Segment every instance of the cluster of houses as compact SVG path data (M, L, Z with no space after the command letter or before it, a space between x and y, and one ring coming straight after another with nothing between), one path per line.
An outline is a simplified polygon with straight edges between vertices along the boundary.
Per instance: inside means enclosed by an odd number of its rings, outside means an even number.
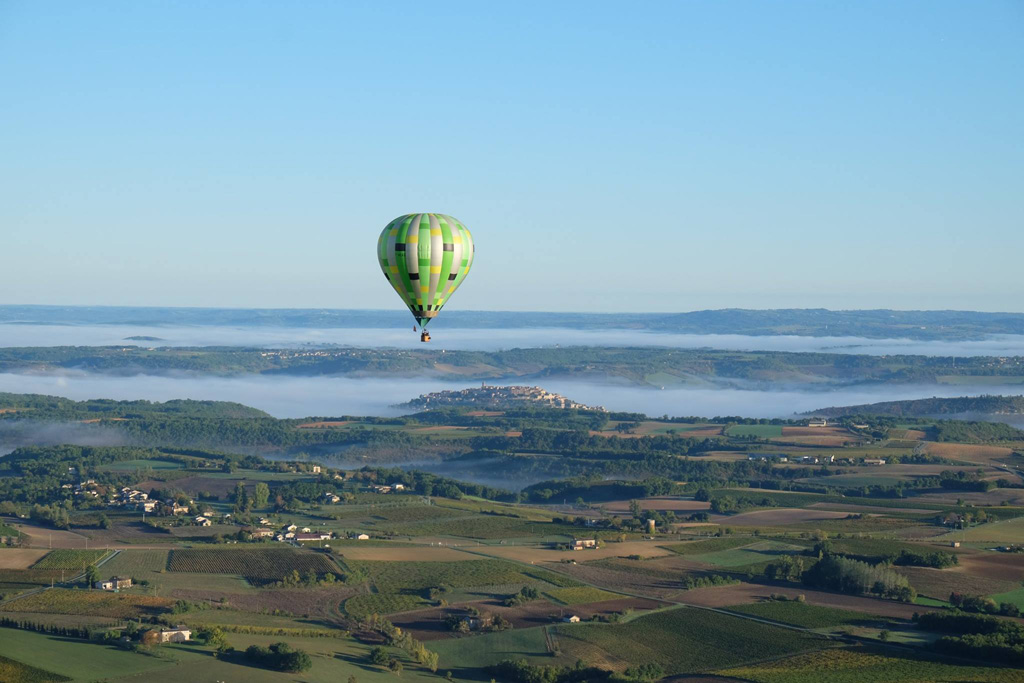
M334 538L333 532L326 530L314 530L309 527L300 528L293 524L289 524L276 530L271 528L272 522L265 518L260 520L260 526L248 528L244 530L254 539L270 539L281 542L294 542L298 543L322 541ZM369 540L370 535L363 533L351 537L357 540Z
M537 386L490 386L483 383L479 388L470 388L459 390L449 390L425 394L409 402L402 407L430 408L438 406L457 405L482 405L490 407L499 407L504 405L530 402L558 408L607 411L602 407L582 404Z
M382 494L388 494L394 492L400 492L405 490L405 485L400 483L396 483L389 485L373 485L369 488L375 493Z
M97 498L100 496L99 485L92 479L87 479L73 485L69 483L61 485L63 490L71 490L74 496L80 498Z
M109 500L108 507L121 507L127 509L133 509L145 512L153 512L159 509L163 504L171 514L176 515L187 514L190 510L190 506L194 501L189 500L189 504L183 504L174 499L163 501L151 498L146 492L128 487L122 487L117 495Z
M838 458L834 455L824 456L795 456L791 458L784 454L760 453L748 453L747 460L752 461L784 463L817 464L851 465L855 464L853 460L848 458ZM886 465L886 459L882 458L864 458L860 462L865 465Z

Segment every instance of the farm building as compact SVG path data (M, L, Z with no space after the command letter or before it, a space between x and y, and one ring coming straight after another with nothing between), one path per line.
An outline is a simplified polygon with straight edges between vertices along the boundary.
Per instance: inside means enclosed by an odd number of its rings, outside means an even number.
M195 525L196 524L203 527L208 527L212 525L211 521L206 517L202 516L198 516L194 518Z
M97 589L110 591L119 590L125 588L130 588L132 585L132 579L128 577L120 577L114 576L107 580L97 581L94 585Z
M323 531L325 532L305 532L296 534L295 540L300 542L307 541L312 541L329 540L333 535L329 532Z
M881 458L865 458L862 462L866 465L876 465L880 466L886 464L886 460Z
M563 621L567 623L579 623L582 619L577 615L568 615L563 617Z
M191 631L188 627L182 626L176 626L178 627L167 629L161 629L159 633L159 643L176 642L185 642L191 640Z
M478 616L474 616L465 616L462 620L470 630L478 630L489 627L493 624L493 617L484 615Z
M365 533L361 533L354 537L358 540L369 540L371 536Z
M249 528L245 530L254 538L272 538L274 534L273 530L269 529L261 528Z
M827 419L823 418L813 418L809 420L808 425L810 427L827 427L828 423Z
M573 543L572 550L580 550L590 548L597 548L597 543L596 539L576 539Z
M325 503L332 504L336 504L340 502L340 497L333 493L327 493L324 494L323 498Z

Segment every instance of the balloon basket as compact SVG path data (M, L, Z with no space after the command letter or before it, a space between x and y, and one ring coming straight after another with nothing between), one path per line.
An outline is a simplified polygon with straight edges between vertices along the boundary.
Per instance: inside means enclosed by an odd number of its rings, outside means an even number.
M431 337L430 335L427 331L423 331L420 336L420 341L423 342L427 342L431 341Z

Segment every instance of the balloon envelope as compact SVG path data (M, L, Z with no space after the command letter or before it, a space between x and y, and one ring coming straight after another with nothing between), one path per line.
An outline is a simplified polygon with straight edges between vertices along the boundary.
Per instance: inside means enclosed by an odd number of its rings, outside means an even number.
M401 216L388 223L378 239L378 259L385 276L408 307L420 325L424 326L435 317L469 272L474 256L473 240L467 228L456 219L444 214L420 213Z

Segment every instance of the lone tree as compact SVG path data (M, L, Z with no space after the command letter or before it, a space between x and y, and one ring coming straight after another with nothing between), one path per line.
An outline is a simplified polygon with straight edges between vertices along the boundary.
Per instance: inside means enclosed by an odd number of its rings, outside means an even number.
M94 564L90 564L85 571L85 579L90 589L100 580L98 568Z

